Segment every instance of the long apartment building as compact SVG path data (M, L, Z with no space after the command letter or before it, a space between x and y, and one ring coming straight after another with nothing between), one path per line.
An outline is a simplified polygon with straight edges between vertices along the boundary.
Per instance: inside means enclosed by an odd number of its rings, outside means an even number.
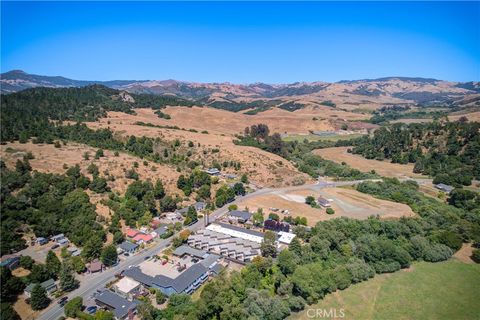
M203 250L216 253L229 258L235 259L242 262L249 262L256 256L261 255L260 246L263 239L263 233L238 227L231 225L219 223L208 225L205 229L199 231L195 234L190 236L188 240L188 244L193 247Z

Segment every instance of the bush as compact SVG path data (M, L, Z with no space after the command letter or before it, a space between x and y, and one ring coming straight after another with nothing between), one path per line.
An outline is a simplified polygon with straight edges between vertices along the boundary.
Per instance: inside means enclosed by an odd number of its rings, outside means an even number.
M83 305L83 301L82 297L75 297L66 304L65 305L64 309L65 315L71 318L75 318L77 317L77 313L82 310Z
M475 262L478 263L480 263L480 249L474 249L472 253L471 259Z
M327 208L326 211L327 214L331 215L335 213L334 209L331 208Z

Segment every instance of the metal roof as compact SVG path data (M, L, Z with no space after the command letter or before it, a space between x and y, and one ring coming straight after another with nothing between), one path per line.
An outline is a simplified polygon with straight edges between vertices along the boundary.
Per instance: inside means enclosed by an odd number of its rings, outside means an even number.
M207 268L201 264L197 263L192 266L173 279L162 275L158 275L154 277L149 276L145 274L141 271L139 267L136 267L125 270L123 274L126 276L131 278L148 286L156 285L157 286L166 288L171 287L178 293L185 291L189 286L207 272Z
M247 220L249 220L251 218L252 214L246 211L234 210L229 212L229 215L233 217L240 218L246 221Z
M54 288L52 287L56 286L55 282L53 279L49 279L45 281L39 284L48 291L49 288ZM37 283L30 283L25 289L25 291L30 293L33 289Z
M177 256L182 256L185 254L200 258L204 258L207 254L207 252L202 250L200 250L190 247L186 245L183 245L179 247L172 253Z

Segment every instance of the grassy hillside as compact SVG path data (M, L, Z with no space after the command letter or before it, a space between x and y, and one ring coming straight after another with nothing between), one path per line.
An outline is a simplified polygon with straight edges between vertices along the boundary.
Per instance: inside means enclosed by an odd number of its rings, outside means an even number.
M303 312L293 315L289 319L311 319L307 315L307 310L314 308L326 309L337 308L337 317L342 307L345 311L345 319L353 319L357 320L370 319L478 319L480 314L480 305L478 298L480 291L480 265L466 264L453 259L442 263L429 263L423 262L413 264L410 270L389 274L377 275L374 279L354 285L342 291L327 295L320 303L307 307ZM331 319L326 316L322 319Z

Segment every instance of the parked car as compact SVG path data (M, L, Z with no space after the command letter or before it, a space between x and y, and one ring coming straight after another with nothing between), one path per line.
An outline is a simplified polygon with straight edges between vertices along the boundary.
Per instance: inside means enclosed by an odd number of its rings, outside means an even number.
M51 248L51 250L57 249L59 246L59 244L54 244Z
M148 260L152 257L148 256L147 256L143 259L146 260Z
M59 305L64 306L68 301L68 297L62 297L58 302Z
M131 255L127 252L126 251L123 255L126 257L130 256Z
M91 306L87 308L86 309L86 313L89 314L93 314L97 312L98 307L96 306Z

